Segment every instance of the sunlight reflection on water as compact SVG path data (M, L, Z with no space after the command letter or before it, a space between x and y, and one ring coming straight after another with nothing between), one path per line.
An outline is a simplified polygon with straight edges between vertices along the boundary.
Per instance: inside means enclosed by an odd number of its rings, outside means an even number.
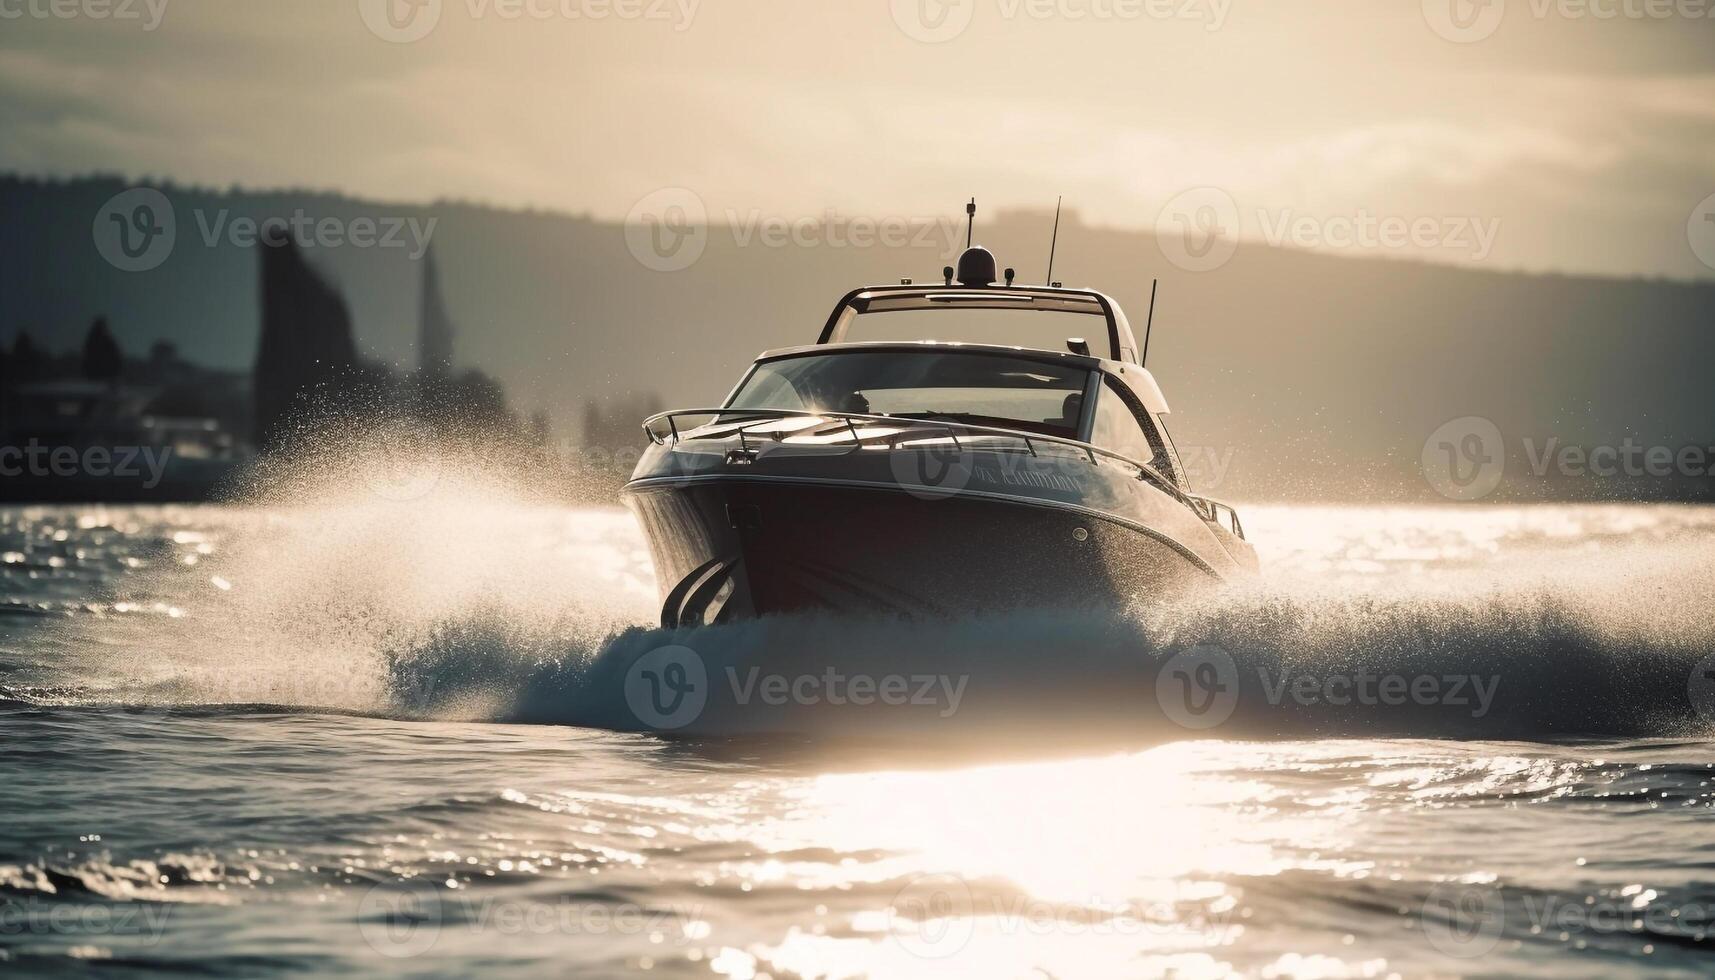
M449 895L435 950L408 964L431 972L856 976L1167 976L1610 975L1640 964L1694 977L1714 896L1694 855L1715 849L1715 779L1702 733L1659 727L1640 701L1684 699L1685 680L1630 677L1627 659L1708 650L1715 510L1671 507L1413 508L1246 508L1246 521L1267 562L1262 579L1217 598L1195 626L1261 619L1258 665L1292 671L1411 661L1413 669L1506 670L1503 709L1533 741L1484 741L1426 726L1410 739L1361 737L1338 715L1273 714L1275 741L1106 742L1072 751L939 751L935 728L912 732L907 752L864 753L778 741L685 743L550 725L462 724L529 694L553 703L579 660L650 619L655 594L642 545L625 514L507 499L449 474L409 506L356 494L314 507L0 511L0 582L9 608L0 709L0 809L19 845L0 848L0 900L174 904L171 945L131 947L114 935L54 943L172 971L179 948L231 975L248 971L210 937L270 929L311 952L284 956L302 972L397 968L362 939L357 905L375 889L429 881ZM491 709L401 722L384 656L439 638L453 653L420 677L488 697ZM659 930L592 933L585 924L518 936L496 925L486 901L518 908L679 909ZM1064 663L1091 630L985 661L999 669ZM1557 742L1530 724L1601 721L1626 735L1603 743ZM1500 918L1468 921L1484 956L1432 912L1445 896ZM732 647L783 636L838 649L839 633L736 632ZM1608 908L1661 915L1604 926L1579 917ZM461 616L482 628L446 638Z

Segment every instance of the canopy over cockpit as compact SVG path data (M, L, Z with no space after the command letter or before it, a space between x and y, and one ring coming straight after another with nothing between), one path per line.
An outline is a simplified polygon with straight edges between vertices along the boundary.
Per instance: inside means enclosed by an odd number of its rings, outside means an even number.
M1106 350L1096 354L1108 360L1138 364L1138 346L1125 315L1111 298L1094 290L1063 288L1057 284L1044 286L1013 285L1013 269L1006 270L1005 282L981 281L994 275L994 258L981 246L968 249L961 258L959 268L947 267L941 283L920 284L907 280L895 285L861 287L845 295L831 313L818 340L819 345L845 343L859 317L898 312L940 310L1031 312L1084 315L1096 318L1085 335L1106 338ZM883 336L864 338L903 341L936 338L909 336Z

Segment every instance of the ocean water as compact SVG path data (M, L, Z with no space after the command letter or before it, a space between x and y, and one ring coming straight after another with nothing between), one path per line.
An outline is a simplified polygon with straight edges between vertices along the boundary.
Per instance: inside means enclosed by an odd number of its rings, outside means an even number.
M643 542L620 509L571 509L449 474L403 495L338 484L253 507L0 509L0 975L974 977L1708 976L1715 904L1715 510L1664 506L1248 508L1244 518L1265 559L1264 575L1169 609L1142 605L1100 617L1049 610L933 627L804 618L662 634ZM660 681L690 663L700 672L696 710L664 699Z

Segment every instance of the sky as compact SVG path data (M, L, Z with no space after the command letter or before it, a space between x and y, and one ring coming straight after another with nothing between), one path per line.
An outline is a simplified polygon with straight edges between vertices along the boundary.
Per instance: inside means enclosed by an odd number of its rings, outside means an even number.
M826 216L917 220L953 215L973 195L987 208L1050 208L1060 194L1085 223L1162 231L1206 222L1245 239L1375 258L1416 257L1488 268L1715 279L1715 0L601 0L0 0L0 170L47 177L102 173L215 187L328 189L390 201L462 200L622 219L667 187L688 189L716 222Z

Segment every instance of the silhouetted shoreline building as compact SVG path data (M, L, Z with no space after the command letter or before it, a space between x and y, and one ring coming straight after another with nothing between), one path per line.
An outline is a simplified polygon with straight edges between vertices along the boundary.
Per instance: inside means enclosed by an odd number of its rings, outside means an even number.
M292 440L294 423L328 395L354 381L362 368L355 346L350 315L344 299L302 257L296 245L289 241L261 246L261 330L254 370L256 444L264 451L281 449Z
M419 372L426 377L444 378L452 371L455 328L446 308L442 294L433 249L423 256L423 272L420 296Z
M97 317L79 348L55 354L38 350L29 334L20 334L9 353L0 352L0 446L28 455L31 463L14 465L0 482L0 502L116 502L208 499L218 495L251 456L241 434L248 429L249 379L239 373L203 368L181 360L172 345L157 341L146 360L127 357L104 317Z
M377 423L405 422L445 443L524 446L540 443L509 406L503 385L474 368L455 374L453 350L457 329L446 307L435 262L426 255L420 296L418 370L406 376L364 360L358 352L348 306L338 291L304 260L297 246L287 240L261 249L261 335L254 371L257 443L264 452L326 451Z

